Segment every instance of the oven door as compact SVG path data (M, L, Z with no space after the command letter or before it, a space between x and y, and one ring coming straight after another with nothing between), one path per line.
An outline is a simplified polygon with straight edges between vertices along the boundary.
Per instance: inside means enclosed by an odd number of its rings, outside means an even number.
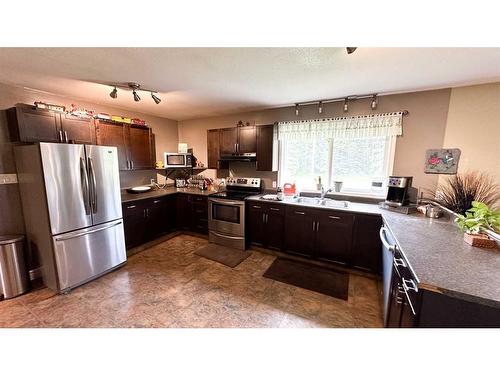
M244 237L244 201L236 201L213 198L209 198L209 229L216 232L228 234L230 235Z

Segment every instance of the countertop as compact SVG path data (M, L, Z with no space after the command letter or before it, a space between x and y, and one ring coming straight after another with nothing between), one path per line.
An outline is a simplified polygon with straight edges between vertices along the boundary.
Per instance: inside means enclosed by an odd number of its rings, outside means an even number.
M128 193L125 189L121 191L121 199L122 203L154 198L180 193L190 194L195 195L208 196L217 192L218 191L202 190L195 188L178 188L172 186L158 189L143 193Z
M500 308L500 251L483 249L471 246L463 240L463 235L451 218L444 217L437 219L428 218L419 213L407 215L382 209L377 204L358 203L350 202L347 208L335 208L307 205L291 202L289 197L282 201L273 201L263 200L258 196L246 199L250 201L257 201L350 212L377 215L381 215L384 222L395 238L398 246L408 261L417 278L419 288L430 290L473 302L481 303Z
M253 196L246 199L248 201L255 201L264 202L297 206L317 209L334 210L356 213L377 215L381 215L383 210L376 204L363 203L349 202L348 207L336 207L316 206L299 203L294 202L292 197L287 197L282 201L267 200L261 199L260 195L256 196Z

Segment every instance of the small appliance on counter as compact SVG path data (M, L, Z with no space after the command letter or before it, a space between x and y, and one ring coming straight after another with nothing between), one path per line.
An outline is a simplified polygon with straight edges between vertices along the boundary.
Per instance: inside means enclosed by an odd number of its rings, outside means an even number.
M411 186L412 180L412 176L389 176L388 189L386 200L384 202L380 202L379 205L381 208L405 214L410 214L417 211L416 199L417 195L417 189Z
M411 187L412 181L412 177L410 176L403 177L395 176L390 176L389 179L387 196L385 202L386 205L393 206L395 207L408 205L410 202L410 197L415 189Z
M178 188L182 188L186 187L186 180L184 179L176 179L175 182L175 187Z

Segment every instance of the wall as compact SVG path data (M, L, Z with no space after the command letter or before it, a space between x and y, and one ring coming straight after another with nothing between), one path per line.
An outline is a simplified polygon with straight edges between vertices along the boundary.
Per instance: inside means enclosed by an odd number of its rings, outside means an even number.
M403 130L403 135L397 139L393 174L414 176L414 186L422 188L435 189L438 179L437 175L424 175L425 150L431 148L440 148L443 143L450 96L450 89L428 91L390 95L380 97L377 110L373 111L369 108L369 100L361 100L350 103L348 116L405 110L409 110L409 115L404 117ZM317 109L317 105L300 106L300 116L295 116L294 108L289 107L242 113L224 116L182 121L178 122L179 136L179 142L184 142L194 149L196 156L206 164L207 158L206 129L232 127L239 121L254 123L258 125L274 123L272 122L341 116L345 115L342 109L343 103L329 103L324 106L323 114L319 115ZM248 166L234 166L232 172L237 175L249 175L263 178L268 188L272 180L277 178L275 173L270 174L258 172ZM206 171L206 175L214 176L214 171Z
M31 104L35 101L41 101L68 106L73 103L80 107L86 108L94 111L120 115L128 117L138 117L144 119L152 129L155 135L157 160L162 160L164 151L177 151L178 137L177 121L172 120L103 105L75 100L71 98L63 97L7 85L0 83L0 174L9 173L16 173L14 160L7 125L5 109L12 107L17 103L24 103ZM0 235L10 233L24 233L24 225L17 183L7 185L0 185ZM155 171L132 171L119 173L122 187L140 184L149 183L150 179L156 177ZM160 181L162 177L158 176Z
M459 164L459 172L472 171L482 171L490 174L500 184L500 83L487 84L452 89L443 147L456 148L462 149Z

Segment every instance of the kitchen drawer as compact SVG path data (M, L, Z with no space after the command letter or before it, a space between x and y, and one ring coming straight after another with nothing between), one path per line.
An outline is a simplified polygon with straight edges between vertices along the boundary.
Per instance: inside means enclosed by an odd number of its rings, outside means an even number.
M207 204L208 201L206 196L190 195L188 195L188 201L192 203L202 203Z
M208 208L207 204L193 203L191 205L191 211L193 215L207 215L208 213Z
M285 208L284 205L276 204L267 204L267 210L269 214L284 216L285 212Z
M342 224L352 225L354 222L354 215L340 211L328 210L320 209L315 211L318 216L319 220L325 220L329 221L334 219L337 223Z
M144 201L134 201L132 202L123 203L122 206L123 216L124 218L128 217L137 216L143 217L144 215L144 209L146 206L146 202Z

